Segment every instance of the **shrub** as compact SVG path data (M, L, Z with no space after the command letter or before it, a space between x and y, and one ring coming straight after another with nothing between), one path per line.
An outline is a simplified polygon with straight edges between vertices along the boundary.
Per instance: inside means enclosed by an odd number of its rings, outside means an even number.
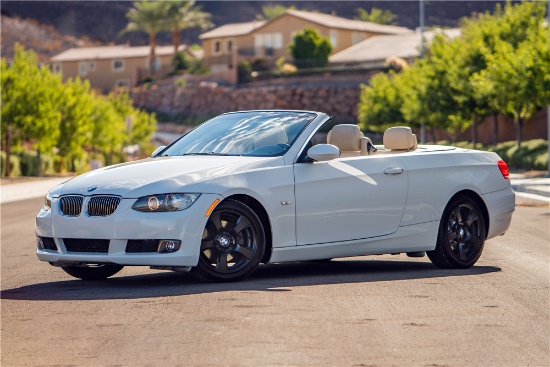
M251 75L253 70L250 62L246 60L242 61L238 64L238 81L239 83L243 83L248 82L252 80L252 76Z
M275 61L275 67L274 74L279 75L285 76L289 76L294 74L297 72L297 68L294 65L287 63L284 57L282 57Z
M172 60L172 66L174 71L176 72L186 70L189 68L189 63L185 58L183 52L176 52Z
M21 176L20 160L18 156L15 155L11 155L10 158L11 173L11 177L17 177ZM0 163L1 177L5 177L5 173L6 155L4 151L0 151L0 159L1 159Z
M293 43L289 45L289 50L294 59L296 66L300 68L317 67L324 67L328 61L328 57L332 51L332 46L328 38L321 36L316 29L308 27L294 36Z

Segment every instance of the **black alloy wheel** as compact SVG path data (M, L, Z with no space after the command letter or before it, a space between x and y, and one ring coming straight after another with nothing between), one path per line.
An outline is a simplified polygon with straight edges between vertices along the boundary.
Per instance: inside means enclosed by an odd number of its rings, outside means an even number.
M239 280L251 274L258 266L263 256L265 249L265 235L261 222L252 209L240 202L232 200L226 200L218 205L211 214L204 230L201 245L199 263L190 272L201 281L225 282Z
M441 268L468 268L475 264L481 255L483 249L486 236L486 223L478 204L473 200L466 196L460 195L451 200L444 212L441 220L436 247L434 251L428 251L427 254L433 264Z
M124 268L122 265L114 264L85 264L83 265L62 267L63 270L68 274L76 278L79 278L83 280L98 280L105 279L117 273Z

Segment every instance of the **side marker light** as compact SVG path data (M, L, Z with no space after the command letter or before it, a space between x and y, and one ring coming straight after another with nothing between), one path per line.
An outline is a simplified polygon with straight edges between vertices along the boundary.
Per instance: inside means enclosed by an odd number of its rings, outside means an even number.
M206 217L208 217L210 216L212 212L220 201L219 199L215 199L214 201L208 209L206 213L205 214Z

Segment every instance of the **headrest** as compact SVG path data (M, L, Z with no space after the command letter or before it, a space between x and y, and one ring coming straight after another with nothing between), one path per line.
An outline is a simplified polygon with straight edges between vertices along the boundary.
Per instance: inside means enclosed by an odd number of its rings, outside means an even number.
M401 127L393 127L388 129L384 132L383 139L384 148L390 150L414 150L417 144L416 141L416 137L412 134L412 130L408 127Z
M288 137L286 133L282 127L278 126L273 126L268 129L259 133L255 138L254 141L255 148L259 148L265 146L281 144L288 144Z
M364 137L364 135L361 131L357 125L349 124L343 124L334 126L327 136L327 143L334 145L342 151L361 151L360 143L360 139Z

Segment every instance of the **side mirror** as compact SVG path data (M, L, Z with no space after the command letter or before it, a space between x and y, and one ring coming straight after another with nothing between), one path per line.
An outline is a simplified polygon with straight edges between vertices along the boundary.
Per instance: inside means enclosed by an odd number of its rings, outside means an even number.
M338 158L341 154L340 150L336 146L328 144L321 144L314 146L308 150L307 155L310 158L315 161L329 161Z
M166 146L159 146L159 147L155 149L153 153L152 152L151 157L154 157L160 152L166 148Z

